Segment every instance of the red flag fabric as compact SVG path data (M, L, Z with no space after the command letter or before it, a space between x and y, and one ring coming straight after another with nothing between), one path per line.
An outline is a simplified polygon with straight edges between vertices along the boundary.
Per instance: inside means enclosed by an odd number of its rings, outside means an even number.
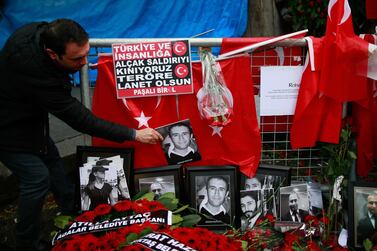
M116 95L112 57L103 56L99 58L97 83L93 99L93 111L97 116L135 128L148 126L154 128L185 119L189 119L203 160L184 164L188 165L239 165L241 172L248 176L254 175L259 164L261 149L261 142L255 109L249 57L239 57L220 61L226 83L233 96L234 108L234 116L232 116L232 122L224 127L210 127L206 121L201 119L197 107L196 93L202 86L201 63L193 63L193 76L195 93L186 95L128 99L124 101L116 99ZM132 142L119 144L93 137L93 146L135 147L135 168L154 167L168 165L160 145L149 145Z
M368 97L359 101L352 103L352 115L353 129L354 129L357 147L357 175L365 177L372 170L374 163L374 159L377 155L377 97L376 93L377 89L377 82L368 78ZM362 38L372 44L376 44L377 40L375 36L371 35L362 35Z
M369 19L377 19L377 0L366 0L366 18Z
M144 128L149 127L153 128L174 122L178 120L176 108L176 100L174 96L151 97L141 98L117 99L115 82L112 56L100 56L98 62L98 73L96 85L93 98L93 113L102 118L133 128ZM137 167L147 167L168 165L161 147L159 144L155 145L144 144L137 142L132 142L118 143L98 138L93 137L92 144L96 146L121 147L128 147L135 148L134 165Z
M319 92L319 86L320 72L318 66L322 60L321 56L323 43L323 39L317 38L306 38L308 42L309 52L307 56L302 76L292 125L290 138L292 148L314 147L317 141L332 143L338 143L341 127L342 103L326 96Z
M330 0L328 7L328 15L324 45L323 60L321 69L320 84L320 91L327 96L340 101L353 101L367 97L367 84L366 79L368 63L368 43L363 40L354 34L352 21L351 10L347 0Z
M252 74L254 90L254 95L259 95L260 75L260 66L266 66L279 65L283 66L294 65L302 65L302 49L299 47L277 47L272 49L259 51L254 51L251 56L252 58ZM270 132L287 132L287 123L292 123L292 116L264 116L261 120L260 128L263 133ZM255 38L223 38L223 41L220 53L224 53L267 40L273 37L257 37ZM293 38L303 38L304 34L299 35Z
M195 95L179 95L179 113L182 118L189 118L193 128L202 157L201 161L191 163L188 165L221 165L232 164L240 166L240 171L249 177L254 176L259 163L261 150L261 139L256 115L250 66L250 57L244 56L219 61L221 66L226 84L233 96L234 104L233 109L232 122L223 127L210 126L206 121L201 118L197 108L197 99ZM194 81L194 92L197 93L202 86L201 63L195 63L192 65Z

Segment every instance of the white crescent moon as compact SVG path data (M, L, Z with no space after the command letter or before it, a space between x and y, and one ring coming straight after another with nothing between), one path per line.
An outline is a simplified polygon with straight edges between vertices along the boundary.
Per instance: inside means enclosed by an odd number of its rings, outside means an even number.
M350 17L351 13L351 9L349 5L348 0L344 0L344 7L343 5L344 11L343 16L339 24L338 25L344 24L343 23ZM339 1L337 0L330 0L328 6L328 16L330 20L332 20L331 13L333 6Z
M181 67L177 67L177 72L179 75L183 75L183 72L182 74L181 69L184 67L179 66Z
M338 0L330 0L328 6L328 16L331 21L331 11L333 7Z
M344 3L344 11L343 16L340 23L338 24L340 25L345 22L346 22L346 20L350 17L351 13L351 9L349 5L348 0L345 0Z
M184 48L183 47L181 44L177 44L175 47L175 50L179 53L181 53L183 50L178 49L180 48Z
M157 109L161 102L161 96L157 96L157 101L156 105L154 109ZM123 98L122 101L125 106L129 111L130 109L128 105L127 100L126 98L125 98Z

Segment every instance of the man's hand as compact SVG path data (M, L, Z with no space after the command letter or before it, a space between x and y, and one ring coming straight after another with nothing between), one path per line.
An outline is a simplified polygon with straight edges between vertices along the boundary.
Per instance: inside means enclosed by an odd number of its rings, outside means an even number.
M142 143L155 144L159 141L162 141L163 139L163 138L160 133L159 133L155 130L151 128L144 128L146 129L136 130L136 135L135 140L140 142Z

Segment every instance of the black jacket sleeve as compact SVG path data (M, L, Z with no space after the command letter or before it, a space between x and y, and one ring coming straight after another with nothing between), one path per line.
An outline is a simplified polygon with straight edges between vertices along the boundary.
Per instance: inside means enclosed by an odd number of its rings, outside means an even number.
M55 78L56 82L47 84L42 87L40 86L34 86L33 95L43 109L53 114L60 119L76 130L93 136L98 137L117 142L122 142L126 140L135 140L136 130L108 121L102 119L96 116L80 102L75 98L71 96L71 90L70 83Z

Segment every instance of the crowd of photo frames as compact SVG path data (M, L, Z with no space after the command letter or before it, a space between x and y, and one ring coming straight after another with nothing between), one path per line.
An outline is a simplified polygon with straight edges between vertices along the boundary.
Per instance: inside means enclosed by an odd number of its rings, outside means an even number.
M213 230L220 231L225 230L231 226L244 230L251 229L258 218L267 214L273 214L282 226L296 226L304 221L306 215L320 215L323 210L323 204L321 186L317 183L291 181L291 172L290 168L283 166L260 165L255 176L250 178L240 173L237 166L187 166L175 165L138 169L133 169L133 149L83 146L77 146L77 171L76 180L78 189L76 194L78 211L92 210L97 205L102 203L113 204L120 200L129 199L134 195L141 191L153 192L156 200L166 192L173 192L182 204L188 204L203 216L198 225ZM377 186L369 183L352 183L349 187L349 229L348 234L351 245L361 248L364 238L374 238L374 225L367 222L374 210L377 216Z

